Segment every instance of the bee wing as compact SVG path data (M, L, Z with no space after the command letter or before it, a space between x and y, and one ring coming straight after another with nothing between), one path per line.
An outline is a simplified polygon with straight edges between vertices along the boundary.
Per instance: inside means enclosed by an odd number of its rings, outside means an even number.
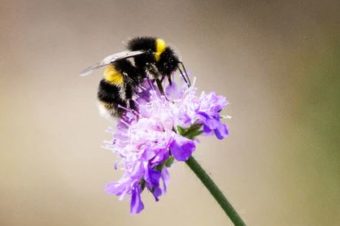
M103 59L100 63L101 64L106 65L121 59L124 59L136 56L145 53L144 51L121 51L123 52L116 53L108 56Z
M91 74L92 74L93 71L106 65L100 65L102 64L98 63L92 66L88 67L80 72L80 76L87 76Z
M124 59L132 57L146 53L143 51L124 51L110 55L106 57L100 62L85 69L80 73L80 76L85 76L90 75L93 71L97 69L105 66L109 64L118 60Z

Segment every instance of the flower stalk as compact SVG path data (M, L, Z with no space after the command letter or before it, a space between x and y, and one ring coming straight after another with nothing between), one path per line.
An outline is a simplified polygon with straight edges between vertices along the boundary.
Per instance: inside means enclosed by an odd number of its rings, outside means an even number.
M207 173L205 171L195 159L192 156L185 162L205 186L221 207L229 218L233 222L235 226L243 226L247 225L245 223L236 211L231 204L226 198L222 192Z

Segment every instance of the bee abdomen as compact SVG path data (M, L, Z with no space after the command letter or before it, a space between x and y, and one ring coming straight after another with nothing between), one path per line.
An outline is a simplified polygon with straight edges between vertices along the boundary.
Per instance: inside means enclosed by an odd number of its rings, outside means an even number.
M121 89L120 87L113 84L107 83L104 79L100 81L97 97L98 96L99 101L102 102L103 106L107 109L112 116L121 116L123 113L127 105L126 101L121 97Z

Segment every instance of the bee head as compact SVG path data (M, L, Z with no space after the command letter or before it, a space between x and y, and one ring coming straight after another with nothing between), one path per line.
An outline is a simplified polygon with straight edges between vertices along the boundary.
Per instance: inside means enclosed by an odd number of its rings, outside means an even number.
M168 47L162 52L162 53L160 56L159 61L156 62L156 66L160 73L164 75L169 75L177 69L179 61L178 57L174 54L173 50Z

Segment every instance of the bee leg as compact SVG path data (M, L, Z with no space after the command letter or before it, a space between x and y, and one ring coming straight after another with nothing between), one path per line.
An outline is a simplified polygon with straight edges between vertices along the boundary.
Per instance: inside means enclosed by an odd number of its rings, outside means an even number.
M160 82L162 83L164 80L166 76L168 79L169 84L171 87L172 83L172 80L170 75L162 75Z
M130 99L129 102L129 108L134 110L137 111L138 111L136 104L134 100Z
M157 86L161 94L164 95L164 90L162 85L162 81L158 79L155 79Z
M132 99L133 95L133 89L131 85L127 84L126 86L125 93L125 97L127 102L130 109L135 110L137 111L137 107L135 101Z
M166 76L168 77L168 81L170 86L172 85L172 81L171 76L172 75Z
M120 117L126 112L125 108L126 110L126 104L124 103L120 103L122 104L118 104L116 108L118 109L116 110L117 112L118 117Z
M164 75L162 75L160 81L163 82L163 80L164 80L166 76Z

